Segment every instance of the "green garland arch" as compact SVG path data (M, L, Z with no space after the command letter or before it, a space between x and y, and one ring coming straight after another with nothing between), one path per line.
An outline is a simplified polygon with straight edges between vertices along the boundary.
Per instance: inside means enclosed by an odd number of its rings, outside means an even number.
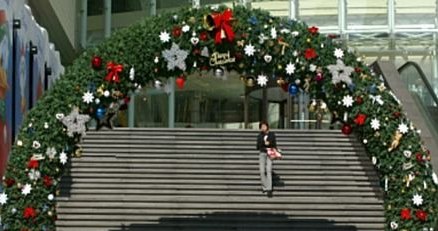
M218 8L183 9L174 14L167 14L150 18L114 33L112 37L96 47L87 50L67 69L66 73L29 113L14 145L6 174L3 180L4 191L0 196L1 220L4 230L54 230L56 217L55 204L59 189L58 184L63 173L66 159L73 153L81 135L82 128L62 115L70 114L76 106L81 113L100 119L131 91L152 81L158 77L182 77L178 80L181 85L189 74L215 68L209 63L214 51L222 54L222 58L214 59L211 64L222 63L225 68L236 71L243 76L260 76L261 85L265 75L270 82L281 79L293 86L309 92L312 96L324 99L330 109L335 110L341 115L347 113L347 121L342 129L346 134L352 130L362 140L379 173L382 186L385 190L386 230L430 230L436 226L438 217L437 177L430 165L430 152L421 145L421 139L394 96L357 56L344 47L333 37L320 35L317 28L308 26L302 22L270 16L267 12L236 7L232 11L223 6ZM108 65L109 69L101 67L101 61Z

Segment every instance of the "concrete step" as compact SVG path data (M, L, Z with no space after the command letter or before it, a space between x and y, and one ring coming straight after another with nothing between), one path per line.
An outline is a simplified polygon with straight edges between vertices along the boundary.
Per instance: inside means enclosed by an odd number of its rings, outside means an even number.
M210 180L225 179L231 181L235 180L250 181L260 181L260 177L257 175L229 175L225 176L221 175L202 175L194 173L195 174L146 174L148 175L140 174L112 174L114 175L102 174L97 176L93 174L82 175L78 174L69 177L65 175L64 180L71 182L86 182L103 183L107 182L122 183L128 182L135 183L143 183L147 180L152 179L165 179L170 180L197 179ZM340 175L309 175L305 174L301 175L297 175L285 175L277 176L283 181L306 180L322 180L326 181L328 180L351 181L363 181L378 180L378 176L370 176Z
M131 230L164 230L168 231L197 230L208 231L219 230L248 231L287 230L320 231L324 230L341 231L383 230L385 223L383 209L383 195L375 169L361 143L352 136L345 136L338 131L296 131L292 130L276 131L279 146L283 151L284 159L274 162L273 168L275 172L273 197L269 198L261 192L258 164L258 151L254 148L257 131L204 129L117 129L88 132L81 145L83 149L82 158L74 158L60 185L62 194L57 198L57 230Z
M125 189L72 189L68 187L62 190L63 194L68 194L68 198L75 196L93 196L122 195L126 196L135 195L147 196L168 195L182 195L180 196L189 195L199 195L200 192L205 196L220 196L224 195L233 196L253 196L266 197L266 195L262 194L260 189L243 191L223 190L214 189L210 190L202 190L202 191L195 189L153 189L145 191L146 190L136 189L133 190ZM374 197L378 199L381 199L383 195L379 190L355 191L306 191L278 190L274 185L275 191L275 197L308 196L312 196L319 197L317 196L334 197L338 196L349 197ZM65 195L61 195L63 198Z

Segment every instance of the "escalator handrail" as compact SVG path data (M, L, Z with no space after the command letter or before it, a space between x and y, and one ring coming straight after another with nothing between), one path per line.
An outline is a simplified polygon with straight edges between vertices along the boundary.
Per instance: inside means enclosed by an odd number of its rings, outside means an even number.
M438 105L438 98L433 89L422 69L417 63L410 61L408 61L400 67L398 68L398 72L401 74L404 70L410 66L412 66L416 69L425 85L429 93L430 93L435 104Z

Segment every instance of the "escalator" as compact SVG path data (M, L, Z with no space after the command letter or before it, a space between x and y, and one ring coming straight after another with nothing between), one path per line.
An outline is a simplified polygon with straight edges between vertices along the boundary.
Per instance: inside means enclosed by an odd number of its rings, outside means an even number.
M382 76L391 90L393 91L400 101L409 118L421 132L420 134L425 144L432 153L433 156L432 161L433 166L438 166L438 98L426 76L419 65L414 62L408 62L397 69L393 63L386 61L377 61L371 65L371 66L375 73Z

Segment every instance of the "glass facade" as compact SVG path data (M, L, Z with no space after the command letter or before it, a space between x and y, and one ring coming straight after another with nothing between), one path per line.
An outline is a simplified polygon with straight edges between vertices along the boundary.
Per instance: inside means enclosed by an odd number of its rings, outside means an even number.
M145 17L168 11L174 11L182 7L199 7L220 4L228 5L239 4L252 8L258 8L270 11L272 15L300 20L319 27L321 33L336 34L351 49L359 53L366 62L370 63L376 60L390 60L398 67L410 60L418 63L431 83L433 89L438 92L437 34L438 33L437 14L437 0L410 1L406 0L333 0L329 1L317 0L248 0L231 1L211 0L106 0L112 4L110 21L104 21L104 0L88 0L88 15L87 40L90 46L99 42L104 38L105 27L110 26L113 30L124 27ZM159 89L152 86L146 88L133 97L134 110L130 110L129 125L143 127L174 127L255 128L260 119L266 117L274 127L309 128L316 126L315 121L319 114L308 110L308 105L313 101L303 94L293 98L289 97L279 88L273 88L266 92L259 90L249 91L236 73L218 73L214 71L200 76L190 76L184 89L180 90L168 85L166 89ZM330 114L323 115L324 126L328 126ZM266 108L269 114L263 115ZM267 98L263 103L263 96ZM174 101L170 100L174 96Z

